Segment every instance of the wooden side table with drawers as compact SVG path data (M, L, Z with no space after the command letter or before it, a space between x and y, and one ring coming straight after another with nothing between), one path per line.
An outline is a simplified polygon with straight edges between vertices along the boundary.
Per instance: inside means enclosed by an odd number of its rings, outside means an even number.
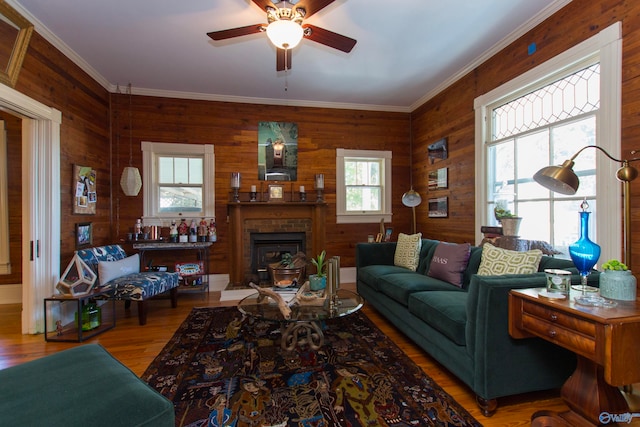
M566 381L561 390L561 396L571 410L561 413L538 411L532 417L532 426L594 426L608 423L615 419L621 420L631 415L627 401L618 387L640 382L640 365L637 361L640 345L640 305L638 301L616 301L618 306L611 308L584 306L576 303L575 298L580 292L572 290L570 296L564 299L551 299L538 295L544 289L521 289L511 291L509 297L509 333L514 338L527 338L536 336L556 344L576 353L577 357L577 368L573 375Z

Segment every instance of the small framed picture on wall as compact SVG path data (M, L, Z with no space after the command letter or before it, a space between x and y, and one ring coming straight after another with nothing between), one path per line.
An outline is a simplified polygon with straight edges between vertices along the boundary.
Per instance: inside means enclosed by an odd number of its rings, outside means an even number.
M91 246L92 242L92 224L90 221L85 223L76 223L76 248L79 249L89 246Z
M437 198L432 198L428 200L428 217L435 218L443 218L448 216L448 197L441 197Z

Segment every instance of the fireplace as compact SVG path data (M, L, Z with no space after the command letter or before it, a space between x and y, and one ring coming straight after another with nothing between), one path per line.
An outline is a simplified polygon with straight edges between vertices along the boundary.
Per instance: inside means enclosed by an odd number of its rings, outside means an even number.
M306 239L306 232L252 232L250 235L250 243L251 271L253 276L258 276L260 283L266 283L269 279L267 269L268 265L280 261L283 254L288 253L294 255L299 252L305 253Z
M282 250L292 251L301 247L309 259L324 250L325 236L325 218L326 204L322 202L237 202L228 204L230 240L229 266L230 286L242 286L258 273L257 265L254 259L252 235L265 234L272 234L295 233L301 242L294 244L287 236L286 241L287 248L281 247ZM278 252L270 249L266 247L265 252Z

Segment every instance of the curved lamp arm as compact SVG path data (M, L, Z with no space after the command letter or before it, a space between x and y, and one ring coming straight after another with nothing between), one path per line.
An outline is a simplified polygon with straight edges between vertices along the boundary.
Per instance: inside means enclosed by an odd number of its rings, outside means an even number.
M616 172L616 176L619 181L623 182L623 188L624 210L623 214L624 226L624 253L625 257L624 262L629 266L631 261L631 255L630 238L631 240L630 220L629 185L638 175L638 170L629 164L636 161L640 161L639 157L632 158L627 160L614 158L607 151L600 147L595 145L589 145L582 148L560 166L548 166L541 169L535 173L533 179L546 188L552 191L567 195L575 195L579 186L579 181L578 177L573 170L574 160L581 152L588 148L594 148L600 151L613 161L623 164ZM631 151L632 156L637 152Z

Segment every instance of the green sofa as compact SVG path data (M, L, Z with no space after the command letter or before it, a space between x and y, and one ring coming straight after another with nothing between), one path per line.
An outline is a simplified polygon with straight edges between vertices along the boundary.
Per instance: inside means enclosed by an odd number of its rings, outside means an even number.
M62 427L84 426L127 427L175 427L174 405L143 381L98 344L86 344L56 353L0 371L0 426L33 426Z
M555 268L573 271L572 283L579 283L579 277L572 261L543 256L540 262L538 273L497 276L481 276L476 274L480 265L482 247L472 247L467 267L462 276L462 288L427 275L432 257L439 241L422 239L419 264L416 271L394 265L396 242L374 243L361 243L356 246L357 291L371 305L424 350L470 387L476 395L476 400L485 416L492 416L498 406L497 398L517 394L560 387L575 369L576 360L574 354L539 338L513 339L508 334L508 294L511 289L538 287L545 287L546 281L544 269Z

